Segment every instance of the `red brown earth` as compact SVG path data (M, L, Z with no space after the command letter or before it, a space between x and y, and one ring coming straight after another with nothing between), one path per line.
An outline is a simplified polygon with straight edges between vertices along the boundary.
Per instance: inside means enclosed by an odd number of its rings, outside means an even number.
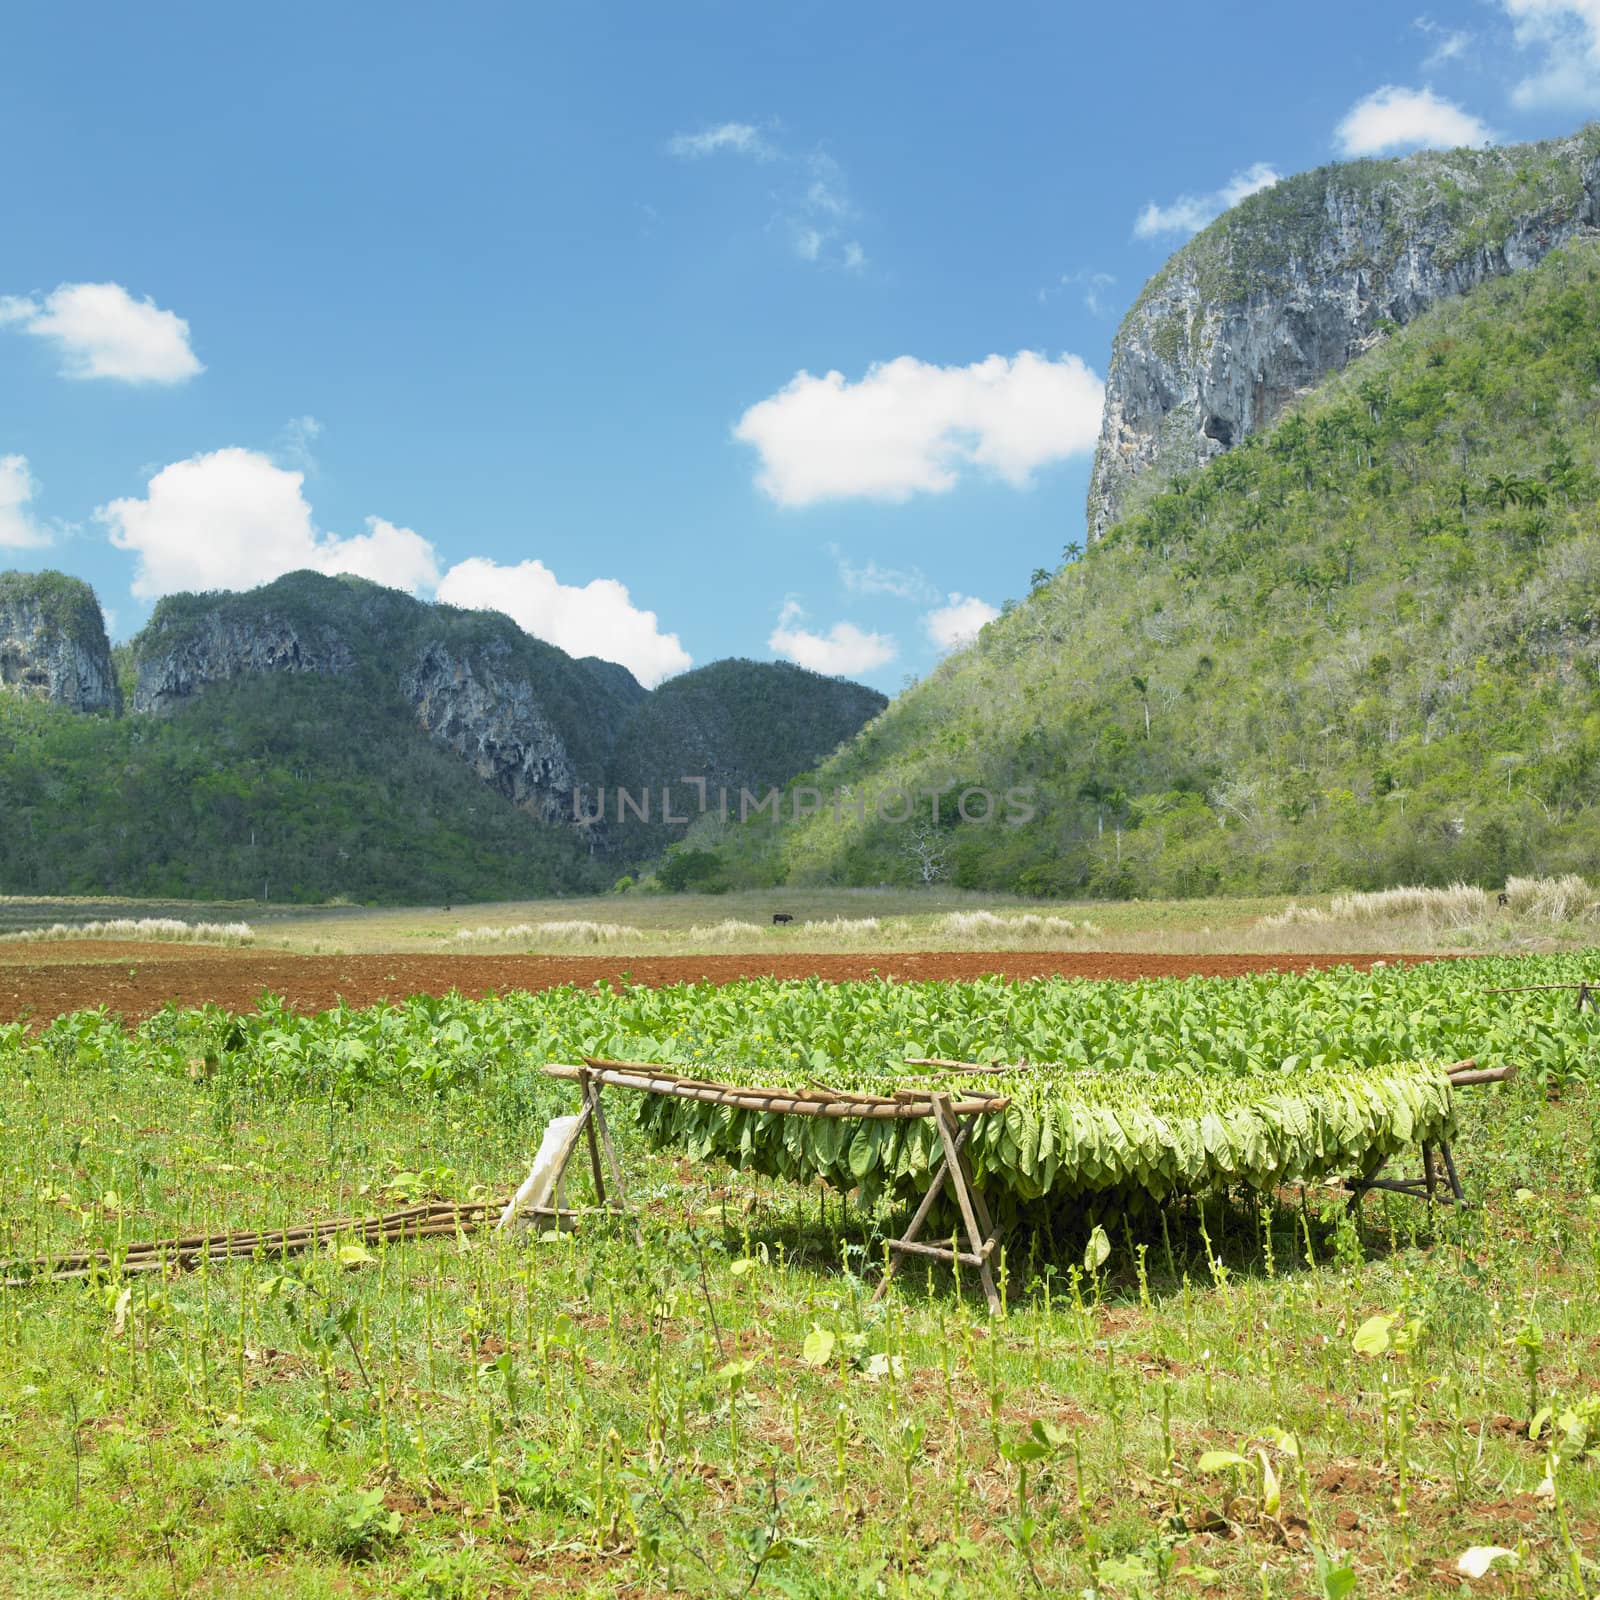
M913 952L886 954L709 955L676 957L493 955L300 955L225 948L93 941L62 942L0 952L0 1020L46 1020L62 1013L103 1005L130 1021L146 1018L170 1002L186 1007L212 1003L232 1011L253 1010L265 993L279 995L300 1011L317 1012L342 1001L352 1006L457 990L469 996L610 980L659 985L704 980L722 984L751 977L903 980L970 979L996 974L1012 980L1051 976L1107 980L1185 976L1230 977L1262 972L1292 973L1348 965L1364 970L1376 963L1403 963L1419 958L1389 955L1173 955L1108 952Z

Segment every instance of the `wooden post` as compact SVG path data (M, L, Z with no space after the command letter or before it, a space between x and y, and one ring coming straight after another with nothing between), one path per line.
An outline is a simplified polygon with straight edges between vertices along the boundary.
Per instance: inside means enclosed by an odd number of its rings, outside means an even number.
M901 1251L920 1254L930 1248L938 1250L943 1255L949 1254L940 1247L917 1246L915 1242L947 1179L949 1167L948 1157L940 1162L918 1207L900 1240L891 1242L884 1275L872 1297L872 1303L876 1303L885 1293L897 1262L897 1253ZM964 1123L957 1137L957 1149L964 1145L970 1130L970 1126Z
M935 1093L930 1098L933 1118L945 1157L935 1170L923 1198L901 1238L889 1241L884 1276L871 1298L875 1304L886 1292L900 1255L911 1254L950 1262L958 1277L961 1265L976 1266L991 1313L999 1316L1004 1310L988 1263L996 1242L989 1211L963 1154L973 1123L953 1115L947 1095ZM969 1247L962 1250L959 1230L949 1246L919 1243L919 1235L937 1199L947 1184L954 1193Z
M988 1257L993 1247L992 1234L980 1230L974 1210L972 1190L975 1186L963 1152L954 1143L948 1096L936 1092L931 1096L937 1125L963 1221L966 1225L972 1251L977 1258L980 1278L991 1312L998 1316L1003 1310L989 1267Z
M596 1132L596 1118L599 1102L598 1092L590 1071L587 1067L580 1067L577 1072L583 1104L584 1123L591 1164L592 1176L598 1204L608 1204Z
M1451 1147L1447 1141L1440 1141L1440 1151L1444 1161L1455 1202L1459 1207L1467 1203L1454 1165Z

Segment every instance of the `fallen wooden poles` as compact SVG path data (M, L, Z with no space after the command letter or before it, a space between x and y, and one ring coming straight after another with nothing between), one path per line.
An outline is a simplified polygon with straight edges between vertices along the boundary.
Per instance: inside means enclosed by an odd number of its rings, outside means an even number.
M245 1259L277 1260L343 1243L374 1244L470 1233L496 1224L511 1202L504 1198L483 1201L422 1203L379 1216L357 1219L328 1219L268 1230L202 1234L135 1243L113 1250L99 1249L46 1255L0 1263L0 1283L7 1287L118 1274L161 1273L195 1270L203 1264ZM587 1134L598 1205L627 1215L623 1182L594 1078L585 1067L545 1068L552 1075L578 1078L585 1095L581 1126ZM569 1228L583 1212L557 1204L520 1207L520 1215L549 1219L559 1228ZM602 1152L614 1187L608 1191L602 1168Z
M737 1110L849 1120L934 1120L945 1155L902 1238L889 1242L890 1258L873 1300L882 1297L901 1254L910 1254L976 1267L990 1310L998 1315L1003 1309L989 1264L998 1243L997 1232L963 1151L977 1117L1006 1109L1009 1098L990 1094L959 1099L935 1089L898 1090L885 1096L821 1087L802 1089L744 1086L693 1078L661 1066L585 1057L584 1067L546 1066L545 1074L578 1082L598 1124L619 1190L621 1181L600 1107L600 1089L605 1086L723 1105ZM918 1237L939 1195L947 1185L953 1190L969 1246L922 1243ZM597 1182L600 1171L591 1146Z
M275 1260L309 1252L325 1244L397 1242L473 1232L492 1223L505 1201L486 1200L473 1202L436 1202L420 1204L378 1216L359 1219L330 1219L275 1229L204 1234L134 1243L117 1250L99 1249L51 1254L0 1263L0 1277L6 1287L20 1287L35 1282L142 1273L188 1271L205 1263L244 1259Z

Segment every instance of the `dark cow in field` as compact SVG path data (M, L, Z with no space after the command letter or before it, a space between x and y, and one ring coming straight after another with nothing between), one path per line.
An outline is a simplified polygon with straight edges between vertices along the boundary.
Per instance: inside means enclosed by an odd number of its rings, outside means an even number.
M790 923L794 921L794 917L790 914L780 912L772 915L772 925L780 925Z

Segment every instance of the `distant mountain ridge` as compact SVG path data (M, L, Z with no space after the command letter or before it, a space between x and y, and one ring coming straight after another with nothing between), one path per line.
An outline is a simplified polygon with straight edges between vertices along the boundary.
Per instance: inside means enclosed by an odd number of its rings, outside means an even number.
M1553 250L1600 227L1600 121L1560 140L1476 150L1428 151L1400 159L1345 162L1288 177L1234 206L1173 255L1147 284L1114 336L1105 408L1088 498L1089 536L1095 539L1175 475L1193 471L1271 424L1297 397L1430 307L1494 278L1534 266Z
M1600 868L1600 238L1578 234L1535 265L1438 302L1199 470L1141 483L1129 512L872 722L805 783L851 794L1026 786L1037 813L1024 827L973 824L919 801L920 831L871 815L735 827L717 847L716 871L734 884L917 882L930 861L959 886L1112 898L1379 888L1397 883L1504 882L1508 875Z
M91 587L58 572L32 575L0 572L0 692L25 695L82 712L117 712L120 708L120 694L102 614Z
M683 675L651 693L622 666L593 657L574 659L498 614L428 604L364 580L296 572L252 592L167 596L112 668L98 605L88 587L54 573L0 577L0 665L7 663L0 714L0 814L28 820L27 839L0 835L0 890L232 895L258 892L260 840L273 837L300 869L279 879L285 897L416 898L434 884L441 899L602 887L682 834L581 821L605 791L697 771L687 759L741 782L780 785L826 755L887 703L877 692L779 663L725 661ZM116 791L82 784L79 764L92 759L121 774L130 796L166 792L160 819L145 817L132 845L100 870L66 861L64 840L77 834L84 863L108 856L94 830L115 829ZM207 771L198 788L226 790L226 807L195 808L194 762ZM87 695L67 666L98 660L104 683ZM425 775L432 797L421 807L404 790L408 775ZM320 828L341 840L333 849L314 837ZM158 839L172 817L190 821Z

